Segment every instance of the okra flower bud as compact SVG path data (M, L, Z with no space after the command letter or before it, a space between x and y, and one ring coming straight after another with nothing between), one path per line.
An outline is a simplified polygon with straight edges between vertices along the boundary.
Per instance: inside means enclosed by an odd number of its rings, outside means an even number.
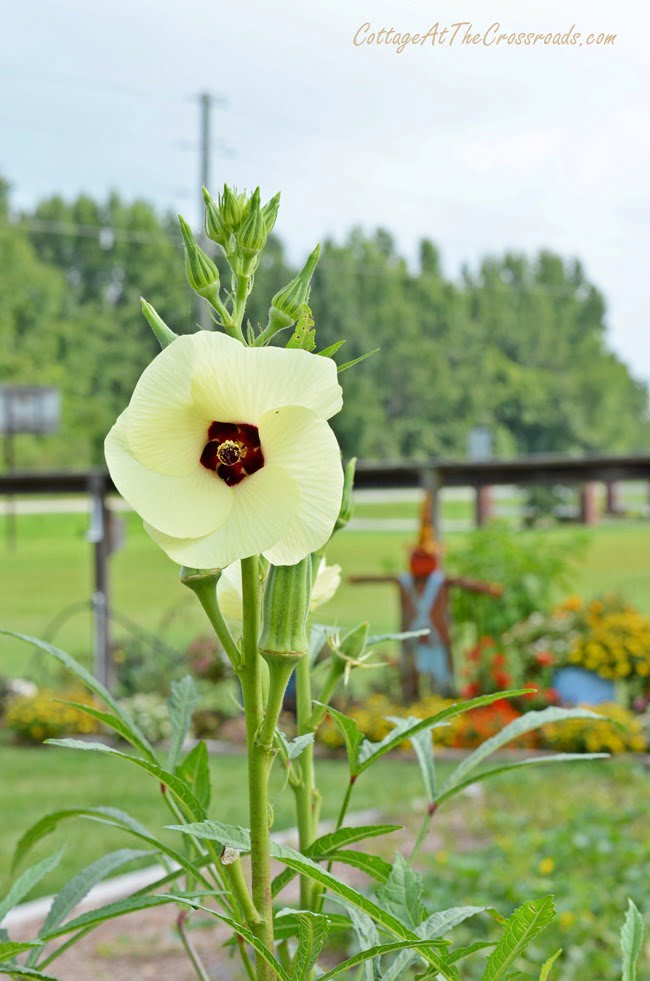
M205 206L205 215L204 226L206 235L212 240L223 248L227 253L230 237L230 233L223 222L217 206L209 192L204 186L202 190Z
M267 238L267 229L260 205L260 192L258 187L250 199L247 216L242 225L237 237L238 246L244 258L247 272L255 258L264 248Z
M275 196L268 201L261 209L262 216L264 221L267 233L270 234L275 224L278 214L280 199L280 191Z
M226 229L229 233L237 234L243 221L247 214L249 205L245 193L238 193L224 184L223 192L219 197L219 212L221 220Z
M183 218L179 216L180 225L185 247L185 267L187 280L192 289L200 296L213 303L219 299L220 276L216 264L196 242L189 226Z
M270 321L280 325L277 329L291 325L296 320L309 297L311 279L319 258L320 250L320 245L317 245L308 258L301 272L272 298L269 314Z

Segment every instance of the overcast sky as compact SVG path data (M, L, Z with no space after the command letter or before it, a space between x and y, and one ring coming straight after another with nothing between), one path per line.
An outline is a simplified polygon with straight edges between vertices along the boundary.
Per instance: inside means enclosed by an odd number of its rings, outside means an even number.
M14 204L26 207L50 193L104 195L111 187L197 217L197 108L191 97L203 89L224 97L227 104L214 110L212 187L226 181L250 188L260 182L265 196L282 189L283 205L277 229L296 260L325 235L341 236L354 224L389 227L409 257L423 235L439 243L448 274L455 275L462 261L510 248L533 251L542 246L583 259L587 273L607 295L610 343L639 377L650 381L648 302L650 129L648 125L650 16L637 0L544 0L442 0L334 0L218 2L211 0L65 0L19 4L5 0L0 41L0 171L14 184ZM567 33L574 24L584 42L569 46L461 45L462 27L450 45L452 25L466 20L479 35L499 22L499 32ZM381 29L424 34L435 24L450 28L444 44L413 46L398 54L394 47L354 43ZM587 45L591 32L617 35L614 46Z

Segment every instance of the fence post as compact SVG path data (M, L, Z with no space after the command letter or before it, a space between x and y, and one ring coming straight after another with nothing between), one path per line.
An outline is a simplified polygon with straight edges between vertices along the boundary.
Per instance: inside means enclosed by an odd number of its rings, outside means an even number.
M596 483L590 482L583 485L580 492L580 519L582 523L588 526L593 526L597 524L598 520L598 516L596 494Z
M480 486L476 488L475 497L475 519L476 527L482 527L492 518L492 488L489 486Z
M110 552L110 512L107 506L105 480L102 474L91 474L89 487L92 497L91 523L88 538L94 547L94 588L92 600L93 614L93 671L96 678L110 690L113 686L113 676L110 637L110 616L108 560Z

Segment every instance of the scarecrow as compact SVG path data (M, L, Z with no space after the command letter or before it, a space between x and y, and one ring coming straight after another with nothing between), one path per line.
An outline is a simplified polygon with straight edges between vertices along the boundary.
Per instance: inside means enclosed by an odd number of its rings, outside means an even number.
M450 588L458 588L499 598L502 594L502 586L460 577L447 576L441 567L441 547L436 540L431 517L431 500L428 494L424 503L417 543L410 553L409 570L396 576L354 576L351 581L357 583L394 583L399 589L402 631L429 630L427 635L402 640L401 670L403 699L406 704L418 700L424 680L430 690L446 695L454 693L454 678L450 626Z

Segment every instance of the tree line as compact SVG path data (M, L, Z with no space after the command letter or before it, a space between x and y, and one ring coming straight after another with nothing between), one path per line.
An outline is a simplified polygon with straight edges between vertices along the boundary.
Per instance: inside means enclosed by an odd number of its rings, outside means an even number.
M317 350L346 338L337 360L348 361L378 347L380 352L341 376L347 411L333 421L345 455L382 458L466 455L469 430L481 425L491 429L496 454L616 452L647 450L650 433L648 390L607 345L605 300L577 259L567 259L543 249L531 256L513 252L487 257L453 279L443 272L440 253L431 240L421 240L417 264L406 263L389 232L352 230L343 242L324 241L309 300L316 326ZM11 213L8 186L0 182L0 382L59 385L64 400L61 435L16 439L17 464L26 467L81 467L102 462L103 437L127 402L137 378L159 348L140 312L139 296L143 295L178 334L196 329L196 304L185 280L178 223L171 215L160 215L145 201L125 202L117 193L100 202L83 195L70 202L54 195L23 214ZM257 274L248 312L253 325L265 324L270 297L296 273L279 238L272 237Z

